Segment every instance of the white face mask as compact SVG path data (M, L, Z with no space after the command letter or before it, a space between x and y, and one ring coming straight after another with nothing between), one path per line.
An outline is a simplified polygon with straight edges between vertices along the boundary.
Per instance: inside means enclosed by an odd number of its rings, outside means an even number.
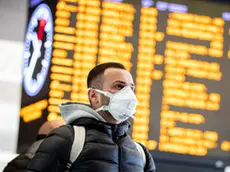
M125 87L113 94L109 92L105 92L97 89L93 89L95 90L99 93L100 93L110 98L110 101L108 105L104 105L96 110L97 112L100 111L109 111L114 118L115 119L122 122L126 120L131 117L134 118L134 114L136 111L136 107L138 102L136 97L133 91L130 86L125 86ZM92 89L94 88L89 88Z

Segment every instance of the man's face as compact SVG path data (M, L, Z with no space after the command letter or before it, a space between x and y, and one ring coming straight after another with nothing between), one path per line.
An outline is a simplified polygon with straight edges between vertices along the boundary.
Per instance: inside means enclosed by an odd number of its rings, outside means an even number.
M105 91L112 93L115 93L120 90L124 87L128 85L129 85L134 91L135 87L132 76L131 75L127 70L115 68L108 68L110 69L106 69L104 73L102 90ZM104 105L108 105L109 103L109 98L99 93L95 92L97 99L96 97L96 101L91 102L92 107L95 109L97 109Z

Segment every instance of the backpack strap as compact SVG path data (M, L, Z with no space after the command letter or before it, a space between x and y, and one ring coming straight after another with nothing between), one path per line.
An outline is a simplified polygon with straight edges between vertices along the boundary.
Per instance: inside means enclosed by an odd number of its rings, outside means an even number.
M67 164L67 168L66 172L68 172L70 168L76 159L77 159L81 152L83 148L85 141L85 137L86 133L85 132L85 128L81 126L73 126L74 132L74 139L71 150L69 161Z
M67 170L64 172L68 172L74 162L78 157L83 149L83 148L85 141L85 137L86 133L85 132L85 128L81 126L73 126L74 132L74 139L71 150L69 161L67 164ZM142 156L144 167L146 164L146 156L144 151L142 147L139 143L134 142L138 151L141 155Z
M142 156L143 161L144 165L145 168L146 162L146 156L144 151L142 147L139 143L135 142L134 142L138 151Z

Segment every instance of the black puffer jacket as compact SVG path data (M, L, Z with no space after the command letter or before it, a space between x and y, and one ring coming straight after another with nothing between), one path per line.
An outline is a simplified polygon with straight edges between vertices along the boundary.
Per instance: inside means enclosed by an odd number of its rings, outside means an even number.
M127 131L130 126L128 122L124 122L118 125L114 125L108 124L101 120L97 113L84 105L74 105L74 111L71 111L70 105L67 111L72 114L67 117L64 115L67 120L71 125L63 126L53 131L45 140L41 145L34 157L27 168L27 171L42 172L51 172L56 171L65 172L74 137L74 133L72 125L84 126L86 130L86 136L84 146L82 151L77 159L70 168L70 171L75 172L146 172L155 172L155 166L152 158L148 151L145 149L147 164L144 168L142 156L138 151L135 144L127 134ZM72 118L77 113L79 118ZM85 115L79 110L79 109L83 110Z
M38 140L32 144L28 150L26 150L26 152L19 155L7 164L8 165L4 168L3 172L23 172L27 169L26 168L30 161L33 157L39 146L43 140L44 139L39 139L41 140Z

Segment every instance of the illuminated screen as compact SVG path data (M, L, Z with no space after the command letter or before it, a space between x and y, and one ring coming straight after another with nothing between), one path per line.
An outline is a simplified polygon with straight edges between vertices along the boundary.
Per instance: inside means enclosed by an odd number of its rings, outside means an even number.
M44 1L30 7L25 42L24 75L22 97L22 106L20 114L21 118L18 145L18 153L34 141L39 127L44 121L60 118L58 104L70 101L88 103L86 80L88 73L96 64L113 61L122 63L132 74L136 83L136 94L139 102L131 130L131 135L133 139L144 144L151 152L155 159L204 163L213 165L218 160L222 161L224 165L230 164L230 103L230 80L229 76L230 68L230 5L213 2L190 0L180 0L162 1L144 0L140 1L134 0L105 1L95 0L62 0L58 1Z

